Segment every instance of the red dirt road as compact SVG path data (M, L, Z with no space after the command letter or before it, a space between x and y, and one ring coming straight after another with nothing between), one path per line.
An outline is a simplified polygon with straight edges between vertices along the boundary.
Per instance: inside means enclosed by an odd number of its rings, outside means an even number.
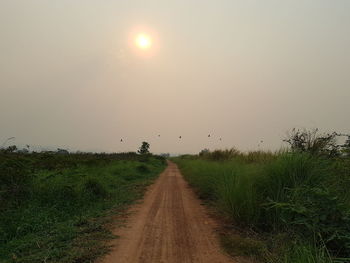
M160 262L167 263L188 263L192 262L211 263L225 263L234 262L232 259L222 253L215 232L215 223L206 213L205 209L200 203L181 175L177 166L173 163L169 162L168 166L165 170L147 192L143 203L134 207L131 215L128 219L127 227L118 228L114 233L121 237L116 240L115 249L100 262L105 263L156 263Z

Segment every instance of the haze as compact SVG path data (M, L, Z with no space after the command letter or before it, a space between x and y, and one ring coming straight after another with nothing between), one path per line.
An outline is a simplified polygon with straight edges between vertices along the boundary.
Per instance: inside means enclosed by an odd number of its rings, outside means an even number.
M258 149L259 140L265 141L260 147L264 149L278 149L287 130L294 127L319 128L324 131L350 132L349 114L350 110L350 0L302 0L240 0L203 1L185 0L110 1L74 0L47 1L33 0L0 0L0 126L0 142L11 136L17 137L15 143L46 147L56 147L87 151L135 151L144 139L150 143L152 152L195 153L204 148L228 148L235 146L242 150ZM148 54L143 53L130 44L131 33L147 30L154 40Z

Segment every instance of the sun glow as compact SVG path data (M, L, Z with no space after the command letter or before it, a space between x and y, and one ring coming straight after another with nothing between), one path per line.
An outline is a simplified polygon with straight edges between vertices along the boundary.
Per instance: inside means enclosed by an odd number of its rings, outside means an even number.
M143 50L149 49L152 45L152 40L150 36L146 34L140 34L136 37L135 42L135 44L141 49L145 49Z

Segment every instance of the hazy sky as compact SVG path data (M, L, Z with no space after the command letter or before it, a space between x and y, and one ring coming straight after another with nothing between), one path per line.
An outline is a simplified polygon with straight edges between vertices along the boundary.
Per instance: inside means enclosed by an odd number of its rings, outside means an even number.
M16 137L15 143L85 150L116 151L136 150L143 140L149 141L153 152L197 152L206 147L211 149L235 146L243 150L256 149L259 141L264 140L263 149L278 149L286 131L294 127L320 128L324 131L350 132L350 0L344 0L146 0L142 1L92 0L0 0L0 143L11 135ZM153 46L147 51L138 50L131 41L138 32L147 33L153 38Z

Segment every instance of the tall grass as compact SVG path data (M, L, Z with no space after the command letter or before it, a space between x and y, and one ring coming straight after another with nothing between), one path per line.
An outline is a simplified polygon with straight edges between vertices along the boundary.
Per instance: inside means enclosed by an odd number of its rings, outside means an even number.
M277 152L266 151L268 152L260 151L258 151L242 152L234 148L230 148L232 149L219 150L215 150L211 152L209 151L203 151L198 155L202 159L216 161L227 161L235 159L235 160L246 163L249 163L264 162L272 160L282 152L283 151Z
M254 184L254 178L257 176L255 167L248 167L236 164L231 173L226 171L222 174L220 179L216 182L216 186L214 190L216 192L216 196L218 203L224 212L225 211L232 218L239 222L243 222L247 224L252 224L258 220L260 214L257 211L258 202L257 201L258 196Z
M332 263L333 261L327 252L327 249L313 246L313 245L302 243L300 243L300 244L292 246L287 250L285 255L282 257L281 262L286 263Z
M286 152L242 154L236 151L223 151L221 159L217 159L218 153L213 153L215 157L208 153L196 158L179 158L175 160L179 165L185 177L199 192L201 197L208 198L235 223L244 227L252 228L261 233L288 233L288 236L293 237L293 250L283 248L286 259L280 258L278 262L331 262L329 255L333 258L342 258L350 262L350 206L347 188L349 184L349 170L339 168L339 163L345 160L330 160L304 153L290 153Z

